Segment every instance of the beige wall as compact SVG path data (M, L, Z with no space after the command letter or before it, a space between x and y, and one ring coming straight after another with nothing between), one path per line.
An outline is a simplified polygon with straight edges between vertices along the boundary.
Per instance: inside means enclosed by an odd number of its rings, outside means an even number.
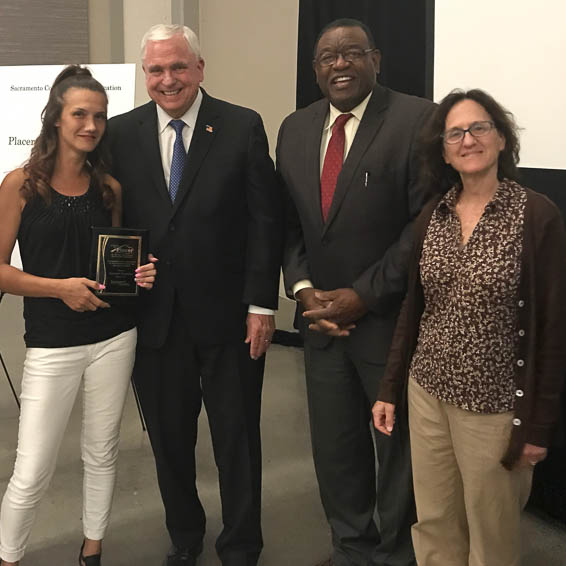
M88 4L89 38L89 63L107 63L111 62L111 27L109 23L111 19L111 0L90 0Z
M205 63L205 80L203 85L211 95L258 110L264 120L273 155L278 128L283 118L295 108L298 11L298 0L240 0L236 2L224 0L117 0L89 0L91 63L118 62L116 54L122 49L124 63L136 63L136 106L148 101L139 56L139 45L144 32L154 23L184 23L199 33ZM119 39L113 25L117 18L116 9L123 4L123 33Z
M170 24L172 15L171 10L171 0L124 0L124 62L129 63L136 63L136 95L135 100L136 106L148 101L149 99L146 92L140 61L140 51L139 47L141 39L146 31L153 25L159 23Z
M124 63L124 13L123 0L88 0L89 49L89 63Z
M282 119L295 108L298 13L298 0L241 0L233 3L223 0L204 0L200 8L200 35L203 57L205 61L205 77L204 86L211 95L255 109L262 115L266 126L272 154L274 154L277 132Z

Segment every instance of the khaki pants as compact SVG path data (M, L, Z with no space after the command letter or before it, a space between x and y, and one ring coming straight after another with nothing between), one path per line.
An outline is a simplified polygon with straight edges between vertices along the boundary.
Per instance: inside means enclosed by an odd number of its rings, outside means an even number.
M517 468L509 472L500 463L509 441L512 425L513 413L489 414L474 413L440 401L430 395L411 378L409 384L409 417L414 487L418 521L413 527L412 534L418 566L520 566L520 516L530 491L533 468Z

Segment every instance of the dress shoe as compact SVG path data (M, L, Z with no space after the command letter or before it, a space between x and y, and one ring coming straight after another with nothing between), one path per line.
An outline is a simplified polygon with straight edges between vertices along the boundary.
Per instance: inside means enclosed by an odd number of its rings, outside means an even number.
M79 554L79 566L101 566L101 554L92 555L84 557L83 553L85 542L84 539Z
M196 566L196 557L193 552L186 548L178 548L173 545L169 551L163 566Z

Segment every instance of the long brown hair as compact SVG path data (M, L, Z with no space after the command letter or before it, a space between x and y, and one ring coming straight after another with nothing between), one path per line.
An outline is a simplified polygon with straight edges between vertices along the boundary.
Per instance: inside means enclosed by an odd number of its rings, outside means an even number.
M68 65L56 78L51 88L48 101L42 112L42 126L40 134L34 143L29 160L24 166L26 177L21 190L22 195L27 202L37 196L42 197L48 204L51 199L50 184L54 169L58 147L58 132L55 124L60 119L64 102L64 95L69 88L86 89L103 94L108 103L107 97L104 87L94 78L88 69L77 65ZM109 152L105 131L97 147L88 154L86 163L94 187L101 193L104 204L107 208L111 209L114 202L114 194L111 188L104 182L104 177L109 171Z

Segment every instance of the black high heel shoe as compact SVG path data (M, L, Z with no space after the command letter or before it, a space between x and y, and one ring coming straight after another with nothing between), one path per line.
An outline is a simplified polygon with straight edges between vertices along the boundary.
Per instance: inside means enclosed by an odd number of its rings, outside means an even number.
M79 554L79 566L101 566L101 554L92 555L85 557L83 553L85 542L84 539Z

